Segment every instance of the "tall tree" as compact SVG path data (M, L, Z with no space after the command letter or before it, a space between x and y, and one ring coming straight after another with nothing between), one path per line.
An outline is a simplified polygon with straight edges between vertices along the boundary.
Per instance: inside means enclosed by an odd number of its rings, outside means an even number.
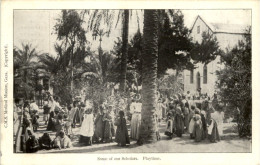
M234 107L238 107L240 110L240 116L238 121L239 131L239 136L251 136L252 132L252 124L251 126L252 118L252 73L251 69L252 63L251 32L251 28L246 32L248 32L245 36L243 41L239 41L238 45L228 52L221 57L225 65L225 68L217 72L218 80L216 83L219 89L219 93L223 102L225 102Z
M124 10L119 10L117 14L116 14L114 10L95 10L91 15L89 21L89 26L88 24L89 29L94 30L95 30L99 29L102 21L103 19L104 23L108 26L108 35L109 35L113 25L115 23L115 27L117 27L119 21L121 20L122 24L122 29L123 27L122 34L122 45L121 64L120 89L123 93L125 91L126 85L127 62L128 48L128 40L129 22L129 18L132 14L133 13L129 10L128 9ZM139 27L139 18L137 18L137 19L138 29ZM116 23L114 21L115 19L117 16Z
M14 55L14 87L15 89L21 87L21 89L24 89L25 96L22 96L28 99L29 99L29 95L35 88L35 80L32 78L35 77L34 70L35 67L37 63L36 60L36 58L39 54L36 50L32 45L28 43L26 44L22 43L22 49L15 47L13 51Z
M150 142L154 142L157 140L156 131L155 111L157 102L156 94L157 90L157 70L158 48L158 10L144 10L144 30L143 28L144 35L144 47L142 57L143 66L142 69L142 110L141 112L142 118L140 130L139 144Z
M61 16L57 19L57 23L54 27L55 31L56 31L58 40L62 41L65 50L70 50L70 63L69 61L71 76L71 90L73 93L73 89L74 65L74 58L76 49L80 47L84 47L87 41L85 33L86 33L85 29L83 28L84 18L86 11L81 11L79 12L75 10L62 10Z
M122 50L121 67L121 73L120 90L123 92L125 92L126 84L126 79L127 67L127 63L128 47L128 39L129 23L129 10L124 10L123 28L122 37Z
M196 63L200 62L206 64L210 63L211 61L215 60L218 55L222 55L223 53L219 47L217 39L214 35L208 32L203 32L202 35L202 39L201 43L197 42L193 43L193 45L191 51L191 57L194 61Z

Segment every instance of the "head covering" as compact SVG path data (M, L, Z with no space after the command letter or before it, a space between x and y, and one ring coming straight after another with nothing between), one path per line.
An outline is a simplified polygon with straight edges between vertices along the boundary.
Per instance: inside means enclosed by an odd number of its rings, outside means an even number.
M197 107L195 110L195 114L200 114L200 111Z
M124 117L124 112L123 111L119 111L119 115L120 117Z

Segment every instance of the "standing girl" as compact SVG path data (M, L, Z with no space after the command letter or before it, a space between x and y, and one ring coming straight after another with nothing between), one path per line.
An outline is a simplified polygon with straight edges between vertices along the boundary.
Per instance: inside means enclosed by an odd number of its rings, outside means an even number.
M118 144L120 146L126 146L126 144L130 144L129 135L128 137L128 132L126 124L126 120L124 116L124 112L122 111L120 111L119 114L119 116L116 121L115 124L117 127L115 140Z
M81 138L80 142L81 140L86 145L91 146L92 144L92 137L94 134L94 117L92 111L92 109L88 109L87 111L86 109L84 116L82 117L84 117L81 128L80 133ZM85 109L84 107L81 108Z

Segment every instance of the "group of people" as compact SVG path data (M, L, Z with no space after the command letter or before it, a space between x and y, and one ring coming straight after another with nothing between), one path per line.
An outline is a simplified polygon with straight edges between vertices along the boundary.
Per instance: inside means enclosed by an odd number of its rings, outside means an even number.
M197 102L194 100L187 99L186 95L180 95L173 98L168 105L167 116L167 122L165 134L166 135L172 138L175 135L181 138L183 134L186 133L190 134L190 138L195 139L196 143L208 138L211 142L215 142L220 141L220 137L223 133L223 125L224 115L223 108L220 104L216 104L216 106L212 106L212 102L206 97L203 101Z
M132 101L129 105L129 110L123 109L128 106L117 106L109 104L105 102L96 109L94 107L92 102L88 100L84 102L77 100L73 101L72 105L61 106L59 103L59 98L50 95L44 100L43 109L43 120L47 131L51 131L56 132L55 137L52 141L48 133L44 133L44 135L38 139L39 145L42 149L51 148L59 148L59 149L72 147L71 139L73 134L72 128L80 127L79 136L79 143L89 146L93 143L109 143L115 141L120 146L126 146L126 144L130 144L130 138L133 140L138 140L140 136L141 116L141 109L142 105L140 97L133 97ZM190 97L190 93L188 91L187 95L181 94L168 98L158 97L158 100L154 119L156 124L156 134L158 139L160 139L159 126L162 120L166 121L166 126L165 135L173 138L175 135L179 137L186 133L190 134L190 138L198 142L204 139L209 138L211 142L215 142L219 141L223 131L222 126L224 116L219 103L217 108L213 108L206 97L202 104L195 104L194 97ZM27 138L24 138L25 144L28 139L35 141L37 140L33 132L37 131L39 124L38 120L39 118L38 111L39 109L34 100L31 103L25 102L23 107L23 135ZM130 136L128 133L127 123L130 123ZM15 108L21 108L17 103Z

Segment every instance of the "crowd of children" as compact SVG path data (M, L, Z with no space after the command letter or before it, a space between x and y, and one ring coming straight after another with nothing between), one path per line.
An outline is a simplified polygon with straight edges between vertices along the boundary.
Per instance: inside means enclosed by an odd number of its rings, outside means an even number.
M60 106L58 98L50 96L44 100L43 109L43 120L47 131L57 132L52 140L47 132L43 134L43 136L37 139L34 133L37 129L39 125L38 121L39 117L38 112L39 109L34 100L30 104L26 101L22 107L16 104L18 108L23 108L23 129L24 141L26 152L35 152L39 149L44 149L59 148L59 149L72 147L71 139L73 134L72 128L80 127L79 136L79 143L89 146L93 143L106 143L113 142L113 136L119 146L126 146L126 144L130 144L130 138L134 140L138 140L140 135L141 117L141 109L142 105L140 96L132 98L132 101L129 105L129 112L130 116L127 115L123 105L116 107L123 107L116 109L112 104L104 103L95 110L92 102L90 101L82 102L76 99L71 106ZM207 138L212 142L216 142L220 140L220 135L222 135L223 112L219 112L210 105L207 96L202 104L197 104L188 92L187 95L178 95L168 98L158 97L158 101L154 119L156 124L156 131L157 139L160 139L160 134L158 128L161 121L165 119L166 123L166 127L165 134L171 138L175 136L180 137L186 133L190 134L190 138L195 140L197 143ZM128 134L127 124L129 119L130 127L130 137ZM217 107L221 110L221 105Z

